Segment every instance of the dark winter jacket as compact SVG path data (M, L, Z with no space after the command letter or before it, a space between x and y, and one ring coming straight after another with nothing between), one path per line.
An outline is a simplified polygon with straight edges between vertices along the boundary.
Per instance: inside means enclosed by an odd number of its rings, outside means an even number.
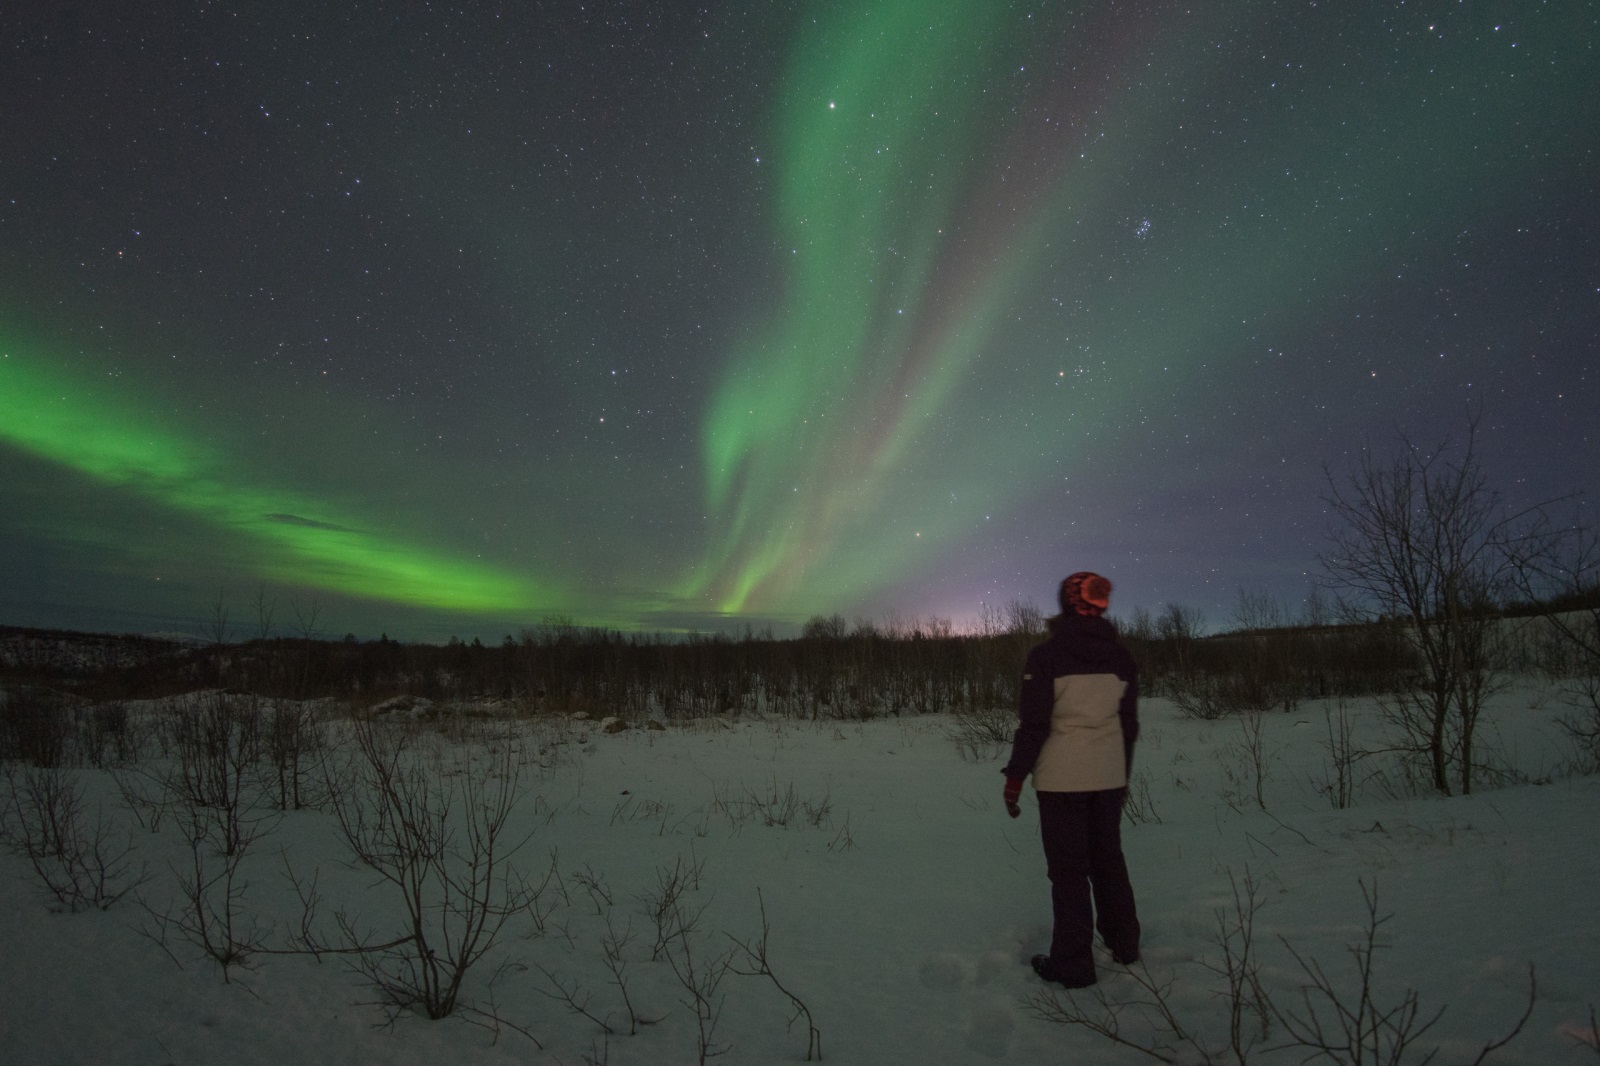
M1051 636L1029 652L1022 682L1019 717L1011 758L1002 772L1011 779L1033 776L1036 791L1079 792L1126 787L1131 771L1132 753L1138 734L1136 671L1132 656L1117 638L1115 629L1105 618L1065 614L1050 620Z

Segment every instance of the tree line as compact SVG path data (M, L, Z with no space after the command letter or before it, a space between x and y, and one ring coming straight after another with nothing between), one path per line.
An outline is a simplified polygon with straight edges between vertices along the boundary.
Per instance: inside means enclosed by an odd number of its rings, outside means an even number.
M1580 512L1558 521L1556 502L1511 509L1489 482L1477 455L1475 422L1462 445L1417 446L1404 436L1389 454L1366 448L1353 470L1328 473L1324 499L1334 519L1320 584L1294 616L1269 596L1241 591L1228 623L1213 633L1201 613L1177 603L1115 619L1139 666L1143 694L1171 698L1182 713L1202 718L1293 709L1303 700L1374 696L1393 729L1395 746L1438 793L1471 792L1477 770L1476 729L1485 702L1512 673L1534 671L1576 681L1564 726L1600 769L1600 543ZM316 610L296 611L298 637L271 636L273 606L259 596L255 639L229 643L227 614L219 598L207 645L93 669L66 685L36 665L5 665L10 696L0 710L0 740L36 707L73 698L126 701L211 688L302 700L335 698L359 710L400 694L440 701L498 700L507 713L613 715L632 720L751 714L814 720L840 720L942 712L989 716L985 732L997 735L1015 707L1025 653L1045 635L1045 615L1029 603L984 608L967 633L943 619L848 622L842 615L812 617L792 640L748 630L742 635L634 635L551 617L495 645L453 638L445 645L315 638Z

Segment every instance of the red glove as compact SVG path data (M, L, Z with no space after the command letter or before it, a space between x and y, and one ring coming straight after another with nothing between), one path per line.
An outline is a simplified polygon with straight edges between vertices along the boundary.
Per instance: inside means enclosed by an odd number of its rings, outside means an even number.
M1015 818L1019 817L1021 812L1018 803L1023 785L1025 779L1015 778L1007 778L1003 794L1006 810L1010 817Z

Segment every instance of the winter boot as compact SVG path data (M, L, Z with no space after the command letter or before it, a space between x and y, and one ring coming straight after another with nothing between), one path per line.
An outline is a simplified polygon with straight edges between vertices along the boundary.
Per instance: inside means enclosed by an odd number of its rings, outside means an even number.
M1092 960L1086 966L1072 967L1060 967L1047 955L1039 954L1033 956L1030 961L1032 968L1037 975L1046 981L1060 984L1069 989L1090 987L1096 983Z

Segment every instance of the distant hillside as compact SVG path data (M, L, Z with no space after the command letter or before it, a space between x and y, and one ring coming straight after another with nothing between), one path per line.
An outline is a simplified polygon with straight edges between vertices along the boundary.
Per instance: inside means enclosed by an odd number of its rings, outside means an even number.
M180 654L194 643L180 638L117 634L94 634L66 631L0 626L0 670L15 672L41 672L56 676L78 676L131 667Z

